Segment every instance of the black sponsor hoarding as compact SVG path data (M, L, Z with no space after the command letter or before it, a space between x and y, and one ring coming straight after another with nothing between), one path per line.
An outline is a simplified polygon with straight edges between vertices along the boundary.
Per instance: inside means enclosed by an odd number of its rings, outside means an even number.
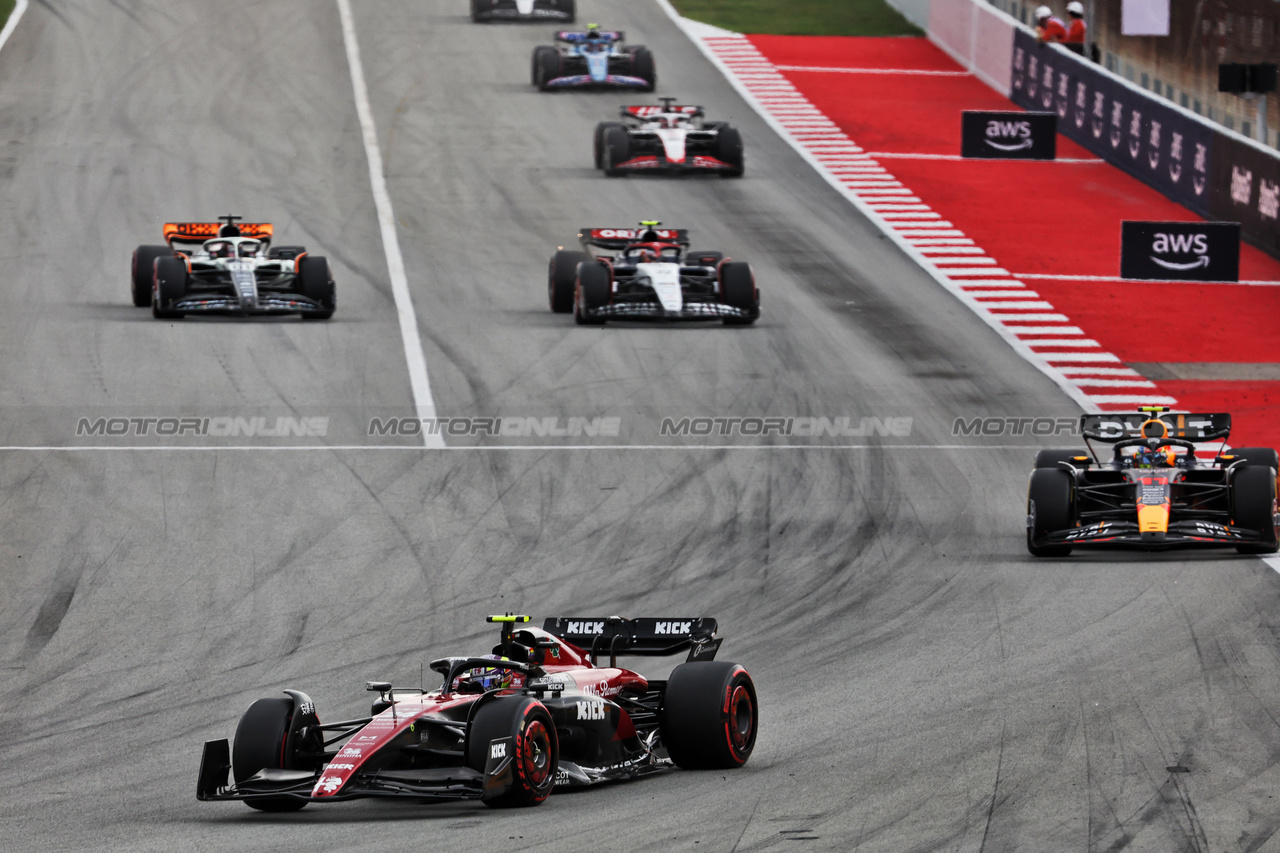
M1171 199L1208 218L1240 223L1242 239L1280 258L1280 152L1270 152L1173 108L1169 102L1123 83L1081 57L1039 43L1034 36L1020 29L1015 30L1012 61L1011 100L1029 110L1053 110L1059 118L1057 131L1162 192Z
M1211 177L1214 191L1210 200L1210 214L1215 218L1240 222L1246 239L1274 256L1280 257L1280 158L1244 141L1222 134L1215 143L1215 153Z
M1241 224L1222 222L1150 222L1124 221L1122 227L1120 276L1125 279L1159 280L1238 281Z
M961 155L966 158L1054 160L1056 155L1056 134L1057 114L1051 112L972 111L962 111L962 130Z

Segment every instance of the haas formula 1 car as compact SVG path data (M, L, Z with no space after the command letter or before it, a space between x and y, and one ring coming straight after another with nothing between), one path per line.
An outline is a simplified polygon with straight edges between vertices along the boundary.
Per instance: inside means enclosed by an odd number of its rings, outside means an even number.
M336 307L335 287L325 258L308 254L304 246L269 246L274 231L271 224L238 223L239 216L222 216L219 223L195 222L165 224L163 232L169 246L138 246L132 257L132 294L134 306L150 306L156 318L180 318L187 313L252 314L300 314L304 320L330 319Z
M622 176L633 171L703 172L719 174L723 177L740 177L744 169L742 137L738 130L723 122L705 122L703 107L675 104L675 98L663 97L661 106L625 106L620 108L622 122L603 122L597 125L594 140L595 165L609 176Z
M713 660L720 643L714 619L547 618L542 629L520 627L529 616L488 616L502 625L500 641L489 656L444 657L429 664L444 680L435 690L393 688L388 682L368 682L366 688L379 694L367 717L323 724L310 697L297 690L253 703L239 721L233 745L222 739L206 742L196 791L199 800L238 800L264 811L291 811L307 805L368 797L396 797L420 800L476 799L495 807L538 805L555 789L637 777L670 767L727 769L742 766L750 757L757 736L758 702L752 679L741 665ZM617 655L669 655L688 650L688 658L664 680L654 680L617 666Z
M750 265L724 257L721 252L689 251L687 229L662 229L657 221L641 221L639 229L615 228L584 228L578 235L584 251L558 250L549 262L548 291L551 310L558 313L573 313L577 324L601 325L610 319L653 320L722 320L727 325L750 325L760 316L759 294ZM614 251L614 255L592 255L591 247Z
M584 32L561 31L555 34L556 46L537 46L532 56L532 84L542 91L579 88L629 88L652 92L656 82L653 54L643 46L623 46L625 35L622 31L603 31L593 24Z
M471 19L476 22L505 21L560 21L572 23L575 19L576 5L575 0L471 0Z
M1222 440L1224 448L1231 426L1230 414L1172 414L1162 407L1145 407L1136 414L1092 414L1081 416L1083 438L1112 445L1111 458L1099 459L1090 451L1044 450L1038 453L1028 487L1027 544L1034 556L1066 556L1075 547L1130 547L1153 550L1196 545L1234 546L1241 553L1277 552L1277 451L1269 448L1243 448L1221 451L1211 462L1196 459L1196 443Z

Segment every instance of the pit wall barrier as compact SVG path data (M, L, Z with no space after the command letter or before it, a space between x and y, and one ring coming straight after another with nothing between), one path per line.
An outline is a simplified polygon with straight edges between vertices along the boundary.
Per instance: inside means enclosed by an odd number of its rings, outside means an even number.
M1040 44L1032 31L982 0L927 0L927 20L924 0L888 0L915 23L923 23L929 38L970 72L1023 108L1057 112L1060 132L1097 155L1207 219L1241 223L1242 239L1280 259L1280 154L1143 89L1060 46Z

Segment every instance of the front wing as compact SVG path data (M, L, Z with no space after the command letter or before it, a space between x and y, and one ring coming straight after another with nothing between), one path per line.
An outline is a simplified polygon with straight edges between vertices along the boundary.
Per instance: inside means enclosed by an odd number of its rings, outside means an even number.
M560 21L571 22L575 19L569 12L554 8L547 8L536 2L530 13L521 13L514 0L501 0L491 8L475 12L475 20L481 22L502 20L507 21L513 20L520 21Z
M1053 532L1043 539L1043 544L1054 545L1088 546L1153 550L1164 550L1184 547L1245 545L1261 541L1263 537L1258 531L1206 521L1174 521L1169 523L1166 533L1141 533L1138 523L1131 521L1102 521L1090 525Z
M685 172L717 172L733 170L735 167L714 157L703 155L692 155L680 162L676 162L659 155L641 155L611 166L612 169L628 171L643 172L663 171L680 173Z
M331 310L301 294L286 292L275 293L259 292L255 305L246 304L237 296L221 293L188 294L170 303L164 310L187 313L235 314L239 315L264 314L306 313Z
M657 301L622 301L592 309L588 309L584 312L588 318L601 319L636 320L701 321L724 319L755 319L759 312L753 312L722 303L714 302L685 302L679 312L668 311Z
M610 74L600 80L595 80L588 73L578 75L569 75L550 79L545 84L547 88L557 89L578 88L635 88L648 89L650 85L649 81L636 76Z

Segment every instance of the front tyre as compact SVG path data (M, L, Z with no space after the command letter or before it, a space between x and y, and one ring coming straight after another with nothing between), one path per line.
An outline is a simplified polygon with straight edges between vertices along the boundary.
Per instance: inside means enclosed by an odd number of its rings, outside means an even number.
M606 322L605 318L598 316L597 311L609 305L612 295L612 281L609 269L599 262L581 263L577 269L577 278L575 288L574 317L577 325L602 325Z
M154 263L152 306L153 317L160 319L180 319L184 316L181 311L172 310L172 304L186 295L188 272L185 260L172 256L157 258Z
M660 714L661 739L674 763L684 769L723 769L740 767L748 760L753 750L758 730L758 700L752 680L743 666L731 662L707 661L685 663L677 666L669 676Z
M721 177L728 178L742 177L744 170L744 158L742 137L739 131L732 127L726 125L721 127L716 136L715 149L717 159L728 164L730 168L720 172Z
M173 255L172 249L168 246L142 245L135 250L132 257L131 293L133 305L137 307L147 307L151 305L155 262L159 258Z
M551 88L548 83L561 75L561 58L558 50L552 47L543 45L535 48L533 55L532 68L532 84L541 91L547 91Z
M1245 529L1259 531L1262 535L1260 541L1237 545L1237 552L1249 554L1261 554L1276 553L1280 548L1275 521L1277 494L1276 469L1269 466L1246 463L1246 467L1233 471L1230 489L1232 516L1235 525Z
M293 762L285 749L294 708L293 701L287 698L264 698L254 702L241 718L234 737L232 756L232 769L235 783L239 785L263 769L288 769ZM244 801L250 808L273 812L295 811L304 807L307 802L290 797L250 797Z
M656 69L653 55L648 48L641 46L636 46L634 50L630 52L632 76L643 79L647 85L640 90L644 91L653 91L656 85Z
M585 252L561 250L556 252L549 265L548 282L548 295L550 308L555 313L569 313L573 311L578 265L582 263L591 263L592 257Z
M600 170L606 167L606 138L612 128L620 128L625 134L625 126L618 122L602 122L597 125L593 139L593 150L595 167Z
M512 785L503 795L483 801L490 807L503 808L535 806L543 802L553 789L558 768L559 746L554 723L545 706L530 697L511 696L495 698L481 705L472 719L467 738L467 766L484 773L489 756L491 740L510 737L514 745L510 759L512 763Z
M733 261L719 264L720 293L722 302L743 312L741 316L724 318L724 325L750 325L759 317L759 295L749 263Z
M626 176L626 170L616 167L631 158L631 147L630 136L625 127L619 123L614 126L606 129L603 134L603 166L606 176L613 177Z
M326 320L332 317L336 307L336 298L335 285L331 277L326 258L307 255L298 263L299 292L320 305L320 310L310 310L302 313L302 320Z
M1027 545L1029 553L1038 557L1054 557L1070 555L1072 549L1070 544L1047 544L1046 540L1049 535L1075 526L1073 499L1074 483L1071 475L1061 469L1039 468L1031 473L1028 490L1028 514Z

